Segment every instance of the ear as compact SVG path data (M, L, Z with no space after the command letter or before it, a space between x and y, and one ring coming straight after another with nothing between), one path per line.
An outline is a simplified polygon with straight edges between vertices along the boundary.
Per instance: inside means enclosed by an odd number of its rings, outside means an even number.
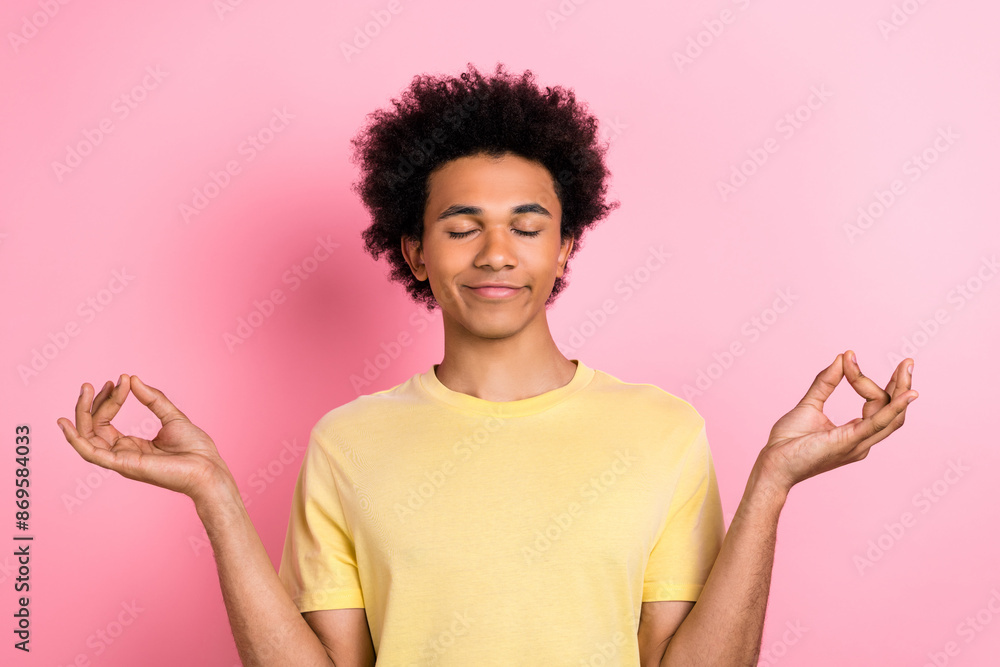
M404 258L417 280L422 281L427 280L428 276L422 257L422 248L419 240L403 236L401 239L401 250Z
M558 258L558 265L556 277L561 278L564 274L566 264L574 243L574 239L571 237L564 240L563 239Z

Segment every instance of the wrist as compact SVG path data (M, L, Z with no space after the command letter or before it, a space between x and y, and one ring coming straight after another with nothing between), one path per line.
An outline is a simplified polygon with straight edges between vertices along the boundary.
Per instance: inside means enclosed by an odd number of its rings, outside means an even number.
M228 468L222 467L213 468L205 477L205 480L196 491L189 494L200 516L213 509L223 507L234 502L242 505L242 499L237 485Z
M767 465L763 457L759 457L753 467L748 479L744 495L744 499L754 504L763 506L780 512L786 500L791 487L784 478L776 474Z

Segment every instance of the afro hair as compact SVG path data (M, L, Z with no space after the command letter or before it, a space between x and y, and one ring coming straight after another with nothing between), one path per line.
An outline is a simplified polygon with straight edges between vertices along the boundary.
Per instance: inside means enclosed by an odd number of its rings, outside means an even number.
M429 193L428 178L435 169L452 160L471 155L502 156L508 152L543 165L553 177L554 189L562 207L561 238L575 240L569 258L578 252L584 232L606 217L620 202L605 202L609 172L604 161L607 146L598 143L598 122L572 92L559 86L539 90L529 69L519 76L505 72L503 63L497 63L494 75L485 79L470 62L458 78L439 78L417 74L399 99L390 100L396 110L380 109L368 114L369 123L350 141L355 150L351 161L360 166L361 178L352 186L371 215L371 225L361 233L366 251L378 260L384 252L390 263L389 279L403 283L413 300L431 310L438 306L427 281L418 281L407 264L400 248L402 238L422 240L424 211ZM550 305L565 286L569 270L568 258L564 276L557 277L545 306Z

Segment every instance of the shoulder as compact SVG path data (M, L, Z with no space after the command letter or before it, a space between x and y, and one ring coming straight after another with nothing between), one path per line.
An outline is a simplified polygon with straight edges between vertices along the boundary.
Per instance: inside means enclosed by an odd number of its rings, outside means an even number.
M398 421L394 415L413 408L419 400L416 389L419 373L389 388L368 394L360 395L349 401L331 409L321 416L314 424L311 431L311 439L323 441L335 441L346 434L366 433L374 429L383 428Z
M595 375L592 384L593 395L613 408L633 417L642 416L662 421L689 429L697 430L704 427L705 420L692 404L680 397L652 383L639 383L627 382L607 372L595 369Z

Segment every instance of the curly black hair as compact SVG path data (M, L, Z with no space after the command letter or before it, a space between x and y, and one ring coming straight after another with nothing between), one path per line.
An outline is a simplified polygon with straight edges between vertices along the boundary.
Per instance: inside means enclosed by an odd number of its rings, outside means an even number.
M572 91L559 86L539 90L529 69L518 77L504 71L504 65L498 62L493 76L486 80L470 62L458 78L417 75L399 99L391 100L396 110L379 109L368 114L369 123L350 141L354 148L352 162L360 165L361 177L352 187L369 211L373 222L361 234L367 250L377 261L384 252L390 263L389 279L403 283L413 299L431 311L438 306L428 281L417 281L399 248L403 237L422 240L424 211L429 193L428 177L435 169L456 158L474 155L500 156L508 152L544 165L553 177L554 189L562 207L561 239L574 238L570 259L581 247L583 233L619 206L619 201L605 202L609 172L604 161L607 146L598 143L598 123ZM546 306L564 289L569 270L568 259L563 277L557 277Z

